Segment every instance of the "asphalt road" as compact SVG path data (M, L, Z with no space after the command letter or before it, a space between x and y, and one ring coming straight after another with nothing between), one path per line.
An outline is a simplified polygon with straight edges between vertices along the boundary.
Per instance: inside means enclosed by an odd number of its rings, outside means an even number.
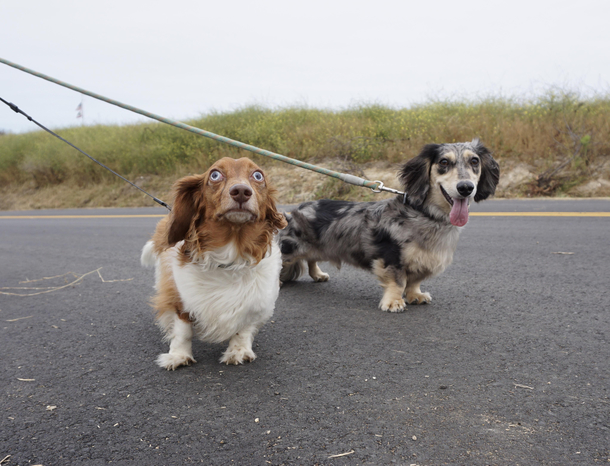
M332 280L315 284L307 278L283 287L272 319L255 339L256 362L236 368L218 364L224 346L194 343L195 365L169 373L154 365L155 355L166 350L146 301L152 293L153 272L139 267L139 253L159 218L130 216L163 214L163 209L121 209L0 213L0 358L2 397L0 420L0 462L4 465L178 465L196 463L211 465L321 464L416 465L587 465L610 462L610 216L508 216L509 212L610 212L610 201L490 201L474 207L475 212L501 212L505 215L473 215L462 234L454 262L445 273L422 286L433 295L432 305L411 306L402 314L383 313L376 308L382 293L373 276L346 266L340 272L323 263Z

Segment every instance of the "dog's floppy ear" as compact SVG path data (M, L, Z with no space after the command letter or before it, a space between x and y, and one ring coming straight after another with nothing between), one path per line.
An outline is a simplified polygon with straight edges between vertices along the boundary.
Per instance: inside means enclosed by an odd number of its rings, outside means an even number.
M273 188L268 188L268 193L266 209L266 213L265 220L273 227L274 231L284 229L287 225L287 221L283 213L278 211L276 205L276 193L277 191Z
M479 202L486 199L495 193L496 187L499 181L500 173L500 169L498 164L492 156L491 152L476 138L472 142L475 152L480 157L481 163L481 175L477 186L477 190L474 199L475 202Z
M171 214L171 218L167 230L167 239L170 246L174 245L178 242L185 239L190 228L193 220L203 214L203 188L204 178L201 176L187 176L177 181L174 186L175 199Z
M409 204L417 207L423 204L427 196L429 190L430 174L430 168L435 158L438 154L439 144L428 144L422 149L421 153L404 164L399 173L399 179L403 185Z

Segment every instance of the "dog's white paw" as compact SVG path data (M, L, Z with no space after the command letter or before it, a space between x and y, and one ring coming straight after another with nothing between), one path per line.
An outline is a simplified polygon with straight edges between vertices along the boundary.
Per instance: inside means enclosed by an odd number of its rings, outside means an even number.
M196 362L192 356L187 354L173 353L163 353L158 356L156 362L159 366L168 370L174 370L179 367L183 365L189 365Z
M403 299L393 300L386 300L382 299L379 306L381 310L389 312L403 312L406 308L406 304Z
M228 365L239 365L245 362L250 362L255 361L256 357L255 353L251 349L244 347L231 347L227 349L221 358L219 363L224 363Z
M329 274L322 272L321 272L312 277L312 279L316 282L324 282L328 281L330 277Z
M406 299L407 303L412 304L427 304L431 302L431 295L427 292L407 292Z

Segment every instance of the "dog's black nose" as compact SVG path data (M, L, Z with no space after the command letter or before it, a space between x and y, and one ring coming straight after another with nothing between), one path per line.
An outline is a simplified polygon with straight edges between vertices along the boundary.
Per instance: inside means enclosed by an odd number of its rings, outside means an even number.
M457 190L460 195L464 197L466 197L470 195L473 191L475 186L473 185L475 184L470 181L462 181L457 184Z
M232 186L229 193L234 200L240 204L248 201L253 193L250 187L246 185L242 184L237 184Z

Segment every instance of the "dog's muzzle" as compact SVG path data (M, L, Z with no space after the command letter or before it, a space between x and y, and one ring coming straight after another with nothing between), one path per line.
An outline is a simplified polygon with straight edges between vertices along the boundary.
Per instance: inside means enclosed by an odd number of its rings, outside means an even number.
M474 191L475 187L473 183L469 181L462 181L457 184L456 189L458 191L459 197L451 198L441 184L440 189L443 195L452 208L449 217L452 224L456 226L462 227L468 222L469 214L469 197Z
M461 181L457 184L456 188L458 192L461 196L466 197L470 196L474 190L475 186L473 182L469 181Z

